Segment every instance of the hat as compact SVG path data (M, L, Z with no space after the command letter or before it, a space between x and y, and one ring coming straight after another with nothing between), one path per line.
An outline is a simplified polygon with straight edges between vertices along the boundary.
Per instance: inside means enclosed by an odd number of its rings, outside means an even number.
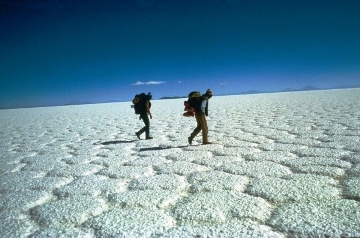
M212 96L212 92L211 89L207 89L206 93L204 94L209 98L213 97Z
M152 95L151 92L148 92L147 96L148 100L151 100L152 99Z

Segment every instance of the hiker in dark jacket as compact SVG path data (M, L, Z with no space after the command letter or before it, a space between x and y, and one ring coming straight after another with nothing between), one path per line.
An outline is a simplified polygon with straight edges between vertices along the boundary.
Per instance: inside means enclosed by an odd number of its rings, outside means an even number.
M195 136L201 131L202 131L202 142L204 145L207 144L212 144L212 143L208 141L208 128L207 123L206 116L208 116L208 102L209 100L212 96L212 92L209 88L204 95L201 96L201 103L200 107L195 108L195 117L197 122L197 126L188 138L189 145L193 143L192 142Z
M140 140L140 136L144 131L146 134L146 139L152 139L154 138L150 136L150 121L148 115L150 116L150 119L152 119L152 115L150 111L150 101L152 98L152 96L150 92L146 95L144 106L140 113L139 119L141 120L142 119L145 125L142 129L135 133L139 140Z

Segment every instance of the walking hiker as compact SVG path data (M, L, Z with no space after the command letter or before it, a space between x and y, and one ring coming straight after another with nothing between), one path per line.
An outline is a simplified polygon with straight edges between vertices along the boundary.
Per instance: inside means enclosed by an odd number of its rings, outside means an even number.
M208 102L209 100L212 96L212 90L208 89L205 94L204 94L194 101L198 102L193 104L195 105L191 106L193 107L195 111L195 116L197 124L197 126L193 131L188 139L189 144L192 144L192 142L195 136L202 131L202 144L206 145L207 144L212 144L212 143L208 141L208 128L207 123L206 116L208 116Z
M146 135L146 139L152 139L154 138L150 136L150 121L148 115L150 116L150 119L152 119L152 115L150 110L151 106L151 102L149 101L153 98L150 92L148 94L142 93L138 95L135 95L135 97L133 101L135 112L137 114L139 114L139 120L143 120L143 121L145 125L142 129L135 133L138 139L140 140L140 136L144 131Z

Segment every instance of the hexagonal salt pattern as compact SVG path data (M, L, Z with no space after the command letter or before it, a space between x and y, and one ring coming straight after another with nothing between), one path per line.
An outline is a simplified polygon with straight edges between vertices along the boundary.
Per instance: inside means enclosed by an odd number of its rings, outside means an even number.
M285 163L289 161L290 162L298 157L294 154L289 152L279 151L263 151L263 152L251 154L247 156L246 155L246 159L254 161L271 161L277 163Z
M225 191L221 192L216 192L200 193L189 196L178 202L174 209L174 215L175 217L181 225L189 225L198 226L205 225L210 226L223 223L230 219L237 218L239 219L244 218L249 218L253 220L265 221L270 214L271 206L263 199L250 196L246 194Z
M348 173L355 177L360 177L360 163L357 164L354 165L354 167L353 165L351 169L349 169Z
M10 192L5 194L1 194L0 197L0 212L5 211L15 211L13 210L21 211L25 211L37 205L45 203L51 200L53 196L51 196L53 195L43 191L29 190L22 190L24 191L20 191Z
M216 169L218 169L223 171L226 172L234 174L258 178L262 177L271 176L279 177L290 174L292 173L290 169L282 165L269 161L257 162L253 161L245 162L239 162L235 161L237 162L231 162L225 163L221 166Z
M193 172L202 171L206 171L210 169L207 167L188 162L178 161L179 162L168 163L156 166L155 165L155 169L157 172L166 174L173 173L181 175L185 175L189 174Z
M190 190L192 193L203 192L216 191L227 190L240 191L244 191L249 179L244 176L234 175L219 171L208 171L204 172L196 172L189 175L188 180L191 185Z
M215 168L220 166L227 162L238 161L244 161L244 159L236 156L212 156L214 157L209 157L199 158L192 161L193 163L206 166L211 168Z
M57 227L78 226L84 222L91 217L98 215L104 212L107 208L107 204L101 199L94 199L90 197L84 196L76 196L56 201L47 203L33 208L31 214L36 222L43 226L48 227Z
M247 190L251 195L255 196L259 196L264 198L272 202L276 203L280 203L296 201L326 200L331 199L337 199L341 198L341 191L336 187L337 183L336 181L328 177L313 175L295 176L289 175L281 178L267 177L254 180L249 186Z
M269 225L279 227L282 232L288 232L297 236L298 237L306 236L325 237L360 237L360 228L359 224L360 220L360 202L352 200L340 199L335 200L326 200L310 202L291 203L282 205L277 208L268 222Z
M175 220L170 216L165 214L161 211L157 210L150 210L139 208L133 208L129 209L117 209L104 213L89 220L84 223L84 226L91 228L95 230L95 234L99 237L150 237L163 232L175 226Z
M210 158L212 157L212 153L208 151L182 151L184 152L171 154L165 157L168 159L174 161L184 161L191 162L195 159L199 159Z
M156 175L149 177L140 178L132 180L129 184L129 188L135 190L147 190L151 189L152 190L156 189L167 190L181 190L185 188L187 184L186 183L184 179L184 177L174 174L158 174L160 175Z
M228 222L215 225L207 226L180 226L173 228L169 229L166 233L161 235L160 237L165 238L182 237L186 238L201 237L223 237L221 238L229 237L233 237L250 238L257 237L280 238L285 238L286 236L279 232L272 231L271 227L264 225L260 225L256 222L250 221L243 221L233 220Z
M41 228L37 225L35 221L31 219L29 215L25 215L21 212L8 210L9 211L4 211L0 212L0 220L1 218L0 227L0 237L26 237L37 231L37 230Z
M74 237L93 237L93 233L89 228L88 232L86 229L81 229L70 227L68 228L43 228L38 230L29 236L29 238L48 237L57 237L61 238Z
M344 194L348 197L355 199L359 201L360 199L360 177L356 177L354 178L350 178L343 181L344 189Z
M154 173L152 168L151 167L131 166L122 166L118 167L112 167L106 168L102 170L97 174L99 174L110 177L110 178L123 179L130 179L139 178L145 176L149 176L153 174Z
M162 100L154 101L152 109L151 131L154 140L138 140L134 134L143 124L131 110L129 102L42 108L2 110L0 114L0 237L225 237L360 237L360 179L360 89L212 97L208 120L210 145L201 145L201 133L194 138L193 145L188 145L187 138L196 126L195 119L180 116L184 99Z
M103 168L104 167L94 164L77 164L75 165L69 165L56 168L50 171L49 170L48 176L54 177L75 177L88 176L94 174Z
M124 180L114 179L110 179L104 176L96 175L92 175L85 177L81 177L75 180L68 184L54 190L53 193L59 197L62 198L70 197L78 195L84 195L92 197L96 197L100 196L106 198L108 194L121 192L125 190L127 184Z
M109 196L109 202L111 206L115 207L124 208L139 207L151 209L161 208L163 209L171 205L175 205L178 199L180 199L182 195L179 191L159 190L142 190L138 191L130 191L121 193L111 194Z

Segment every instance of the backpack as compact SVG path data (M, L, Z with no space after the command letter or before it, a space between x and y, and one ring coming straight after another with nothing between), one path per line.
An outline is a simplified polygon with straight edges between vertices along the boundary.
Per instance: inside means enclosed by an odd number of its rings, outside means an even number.
M147 95L144 93L140 93L142 94L137 94L132 101L134 110L135 110L135 114L140 114L146 112L145 105L145 104L147 100ZM151 103L149 99L149 108L151 108Z
M202 97L201 93L197 91L193 91L189 93L187 101L184 101L184 111L186 111L183 115L183 116L190 117L194 117L196 111L200 110L201 105Z

